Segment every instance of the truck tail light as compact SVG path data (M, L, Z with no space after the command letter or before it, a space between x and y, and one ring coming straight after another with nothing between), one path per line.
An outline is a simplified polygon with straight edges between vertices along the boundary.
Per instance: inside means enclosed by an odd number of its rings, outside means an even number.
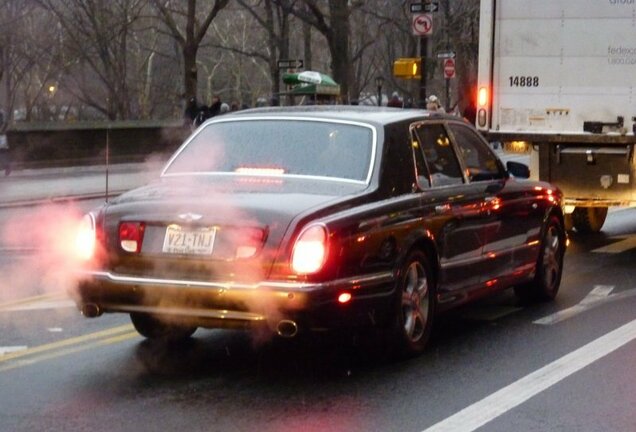
M478 107L477 112L477 126L481 128L486 127L488 121L487 116L487 112L489 101L489 93L487 87L481 87L478 89L477 100Z
M309 274L318 272L323 266L326 261L328 250L328 236L326 228L321 225L314 225L301 232L294 246L292 254L291 265L292 270L298 274Z
M489 99L488 91L486 87L480 87L478 91L478 106L479 108L483 108L487 107L487 106Z
M145 224L142 222L122 222L119 226L119 236L121 248L125 251L135 253L140 253L145 229Z

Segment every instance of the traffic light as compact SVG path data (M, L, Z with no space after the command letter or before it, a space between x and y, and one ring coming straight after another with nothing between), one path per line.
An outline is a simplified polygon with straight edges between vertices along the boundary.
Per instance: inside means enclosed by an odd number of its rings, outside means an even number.
M393 75L398 78L411 79L417 79L421 78L421 58L400 58L395 60L393 64Z

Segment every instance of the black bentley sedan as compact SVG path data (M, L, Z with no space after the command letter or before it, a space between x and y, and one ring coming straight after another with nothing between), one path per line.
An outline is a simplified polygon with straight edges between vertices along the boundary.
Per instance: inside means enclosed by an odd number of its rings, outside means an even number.
M190 337L198 327L263 330L290 338L299 332L372 326L389 332L402 353L419 353L427 343L436 313L511 286L525 300L552 300L559 290L566 242L559 190L549 184L529 181L527 166L510 162L505 167L474 128L458 117L418 110L345 106L260 108L213 118L200 126L172 156L156 182L122 195L85 216L77 242L85 258L80 281L72 295L87 318L115 312L129 313L134 326L143 337L176 340Z

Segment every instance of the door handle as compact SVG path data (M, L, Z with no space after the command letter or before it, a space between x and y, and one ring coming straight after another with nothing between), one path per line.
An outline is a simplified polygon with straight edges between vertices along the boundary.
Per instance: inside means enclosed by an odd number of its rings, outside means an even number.
M501 201L498 197L494 196L485 196L483 202L483 214L486 216L490 216L493 210L497 210L499 209L501 205Z

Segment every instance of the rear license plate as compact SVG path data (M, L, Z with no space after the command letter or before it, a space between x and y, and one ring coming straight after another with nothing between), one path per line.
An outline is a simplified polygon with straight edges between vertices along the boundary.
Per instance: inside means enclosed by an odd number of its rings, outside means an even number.
M176 254L210 255L212 253L216 232L215 228L194 228L183 227L176 225L169 225L166 230L162 251L165 253Z

